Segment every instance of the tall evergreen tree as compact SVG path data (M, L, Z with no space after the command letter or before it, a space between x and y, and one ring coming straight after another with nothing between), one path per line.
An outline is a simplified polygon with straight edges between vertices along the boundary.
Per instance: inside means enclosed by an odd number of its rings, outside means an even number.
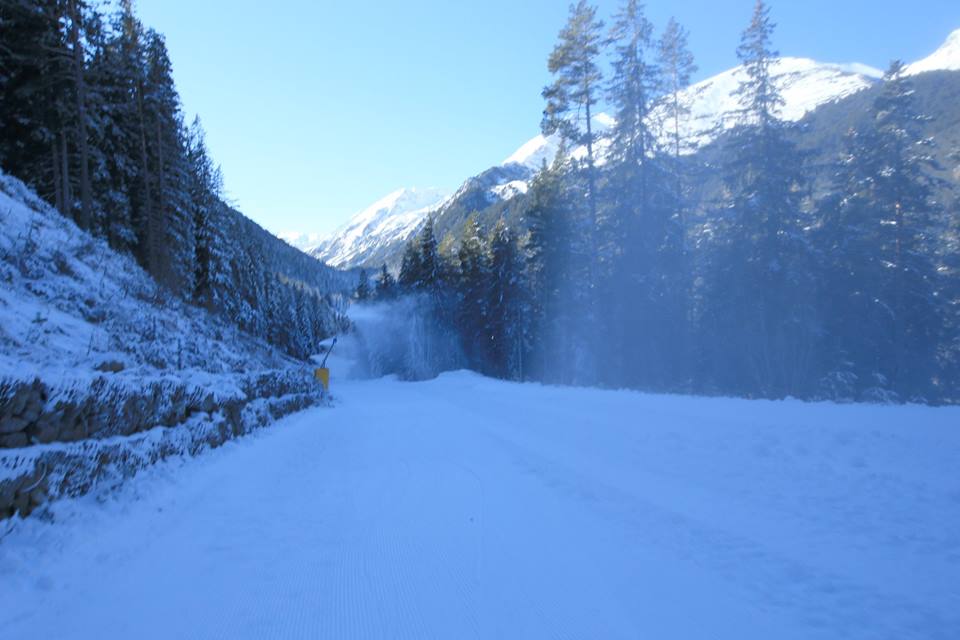
M362 302L367 301L371 296L371 292L369 280L369 276L365 268L360 268L358 275L358 283L354 293L354 297L357 301Z
M854 374L853 393L879 388L909 397L939 394L933 383L938 371L938 354L942 339L944 301L938 294L938 277L933 240L940 206L933 197L936 183L930 143L922 134L923 117L915 106L913 89L899 62L894 62L885 75L882 91L873 104L869 126L849 134L843 161L839 166L833 188L836 195L823 203L824 221L820 235L824 251L829 257L828 284L822 297L829 306L824 311L828 328L828 360L831 370Z
M705 275L709 290L702 334L710 337L705 343L715 380L724 389L735 392L756 388L762 395L776 397L810 391L802 386L811 378L814 336L817 330L813 309L813 284L810 276L808 243L803 230L809 225L801 203L804 190L801 156L789 137L787 127L777 116L783 101L771 72L777 60L771 42L774 27L765 2L758 0L750 25L743 34L738 52L744 68L744 78L737 91L742 108L742 124L731 132L725 146L725 183L729 198L714 224L714 254Z
M560 33L558 42L548 60L548 71L555 76L553 83L543 89L542 95L547 102L541 128L546 136L558 132L566 142L576 146L585 145L587 150L586 167L590 213L590 234L597 221L597 204L594 145L596 140L592 120L594 107L600 99L602 91L602 74L598 65L603 43L603 22L596 18L596 8L586 0L578 0L577 4L571 5L567 23Z
M418 241L419 249L419 257L420 277L416 285L420 290L436 293L444 283L445 273L444 263L438 248L438 242L435 235L433 217L429 217L420 233Z
M486 350L490 370L493 375L514 380L524 379L525 373L524 361L529 350L528 301L523 272L523 262L517 240L504 219L500 217L489 238L490 266L490 284L488 291L486 335L488 343Z
M490 268L487 249L475 216L470 216L466 223L457 256L458 267L456 283L458 298L457 312L455 316L455 321L468 359L481 369L485 368L487 360L488 338L487 331L490 278Z
M571 328L573 308L572 303L572 288L588 286L583 280L574 281L575 266L571 249L574 243L574 228L567 189L563 176L563 160L561 155L550 168L544 166L531 183L524 215L530 232L526 247L526 276L531 290L530 316L532 340L528 370L541 379L552 381L569 381L573 377Z
M411 238L405 246L398 278L398 284L406 293L414 290L421 279L421 267L419 243L418 238Z
M375 294L378 299L383 300L388 300L393 298L396 294L396 282L393 276L390 272L385 264L383 264L377 278L375 288Z
M679 160L685 141L682 134L684 122L690 116L690 106L682 99L681 92L690 85L692 75L698 70L688 46L689 33L675 19L671 17L658 43L658 59L663 84L664 98L662 105L664 121L662 124L664 137L667 141L668 150L675 160Z
M615 122L610 133L612 158L631 167L643 166L653 148L654 136L650 125L649 114L652 103L657 98L662 85L659 69L654 64L652 58L653 26L645 16L643 4L637 0L626 0L614 20L609 39L614 51L613 74L608 84L607 99L614 109ZM641 183L641 198L647 185Z
M187 158L189 166L189 199L193 222L193 235L195 239L195 265L193 298L197 302L212 309L220 306L219 294L227 283L225 275L224 243L219 213L222 188L222 178L219 168L214 165L207 151L204 130L197 116L187 133Z
M147 218L146 233L148 253L148 268L161 283L178 290L191 290L193 286L195 248L193 232L194 224L184 187L187 183L188 170L179 97L172 78L172 67L163 37L152 31L147 36L146 59L147 64L144 103L148 156L154 168L155 183L152 214Z

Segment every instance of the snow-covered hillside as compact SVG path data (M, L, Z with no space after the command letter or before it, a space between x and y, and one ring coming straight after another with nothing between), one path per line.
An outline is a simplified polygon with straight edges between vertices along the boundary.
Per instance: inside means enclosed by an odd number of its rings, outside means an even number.
M364 264L375 264L381 251L385 248L405 243L420 226L427 215L440 209L450 194L442 189L432 188L402 188L386 196L355 215L329 238L312 247L307 247L306 251L331 266L346 268Z
M196 460L163 463L116 493L53 504L52 518L17 521L0 541L0 634L6 640L104 638L357 638L543 638L781 640L955 640L960 626L960 487L956 471L960 410L923 407L814 404L681 397L507 383L460 371L420 384L389 379L346 382L334 368L335 410L307 411Z
M296 231L283 231L277 234L277 237L296 248L306 252L315 247L325 240L327 236L319 233L307 233Z
M143 465L174 452L195 452L320 399L305 365L242 332L223 319L183 302L154 282L131 257L113 252L106 243L80 230L15 179L0 173L0 521L15 511L25 514L49 498L85 492L95 480L127 476Z
M945 70L955 71L960 69L960 29L956 29L948 38L946 42L931 55L908 66L905 71L909 76L930 71Z

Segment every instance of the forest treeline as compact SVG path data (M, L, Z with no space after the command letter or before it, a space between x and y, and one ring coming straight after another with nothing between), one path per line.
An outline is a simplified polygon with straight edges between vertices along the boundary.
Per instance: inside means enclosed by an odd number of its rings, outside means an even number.
M371 282L363 272L356 297L381 299L412 292L425 293L435 320L457 332L469 367L504 378L676 392L877 401L957 402L960 398L960 287L955 186L942 180L912 86L899 61L889 67L863 124L846 132L842 152L823 168L798 146L798 126L779 119L783 100L775 80L774 26L767 3L758 1L736 51L745 72L736 93L740 107L737 126L719 136L709 155L684 153L694 143L683 138L688 111L681 96L696 68L687 46L687 31L671 19L658 39L640 1L626 0L607 29L587 0L575 3L547 64L554 81L544 89L543 134L559 134L565 146L552 166L544 166L521 201L520 224L512 230L503 219L485 232L471 216L458 238L436 239L432 221L407 245L397 282L385 267ZM598 136L592 119L601 104L616 118L612 127ZM703 181L717 181L719 197L703 200ZM827 174L827 184L814 188L815 177Z
M131 254L163 287L187 300L230 318L246 331L268 340L298 358L316 352L316 343L337 330L340 324L330 293L336 291L343 277L269 235L223 202L221 172L208 153L199 119L185 123L164 36L140 23L129 0L109 9L79 0L0 0L0 167L21 179L65 216L118 251Z

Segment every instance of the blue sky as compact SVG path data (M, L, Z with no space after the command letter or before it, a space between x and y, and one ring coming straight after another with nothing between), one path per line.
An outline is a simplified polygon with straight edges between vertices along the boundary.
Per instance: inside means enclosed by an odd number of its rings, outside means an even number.
M138 0L142 21L166 35L186 114L200 114L214 158L222 165L229 198L246 214L273 232L289 230L328 232L373 201L402 186L434 186L454 189L466 178L501 161L537 132L542 105L539 92L548 79L545 60L567 15L568 1L529 0L345 2L321 0ZM777 25L776 44L781 53L834 62L862 62L882 69L893 57L910 61L929 55L960 25L959 0L776 0L770 3ZM659 29L672 14L691 31L691 45L703 78L733 66L739 35L751 15L753 0L653 0L647 3L648 14ZM619 0L597 1L604 19L614 13Z

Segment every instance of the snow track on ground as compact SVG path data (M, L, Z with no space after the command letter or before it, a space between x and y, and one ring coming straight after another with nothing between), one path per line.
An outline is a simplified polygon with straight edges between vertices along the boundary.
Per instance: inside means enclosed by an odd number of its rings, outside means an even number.
M59 503L54 522L19 521L0 543L0 638L736 638L826 638L955 639L960 625L960 478L955 465L960 443L960 410L931 408L818 405L672 397L511 384L456 372L424 384L386 380L338 383L336 409L307 411L199 459L162 464L133 481L119 494Z

